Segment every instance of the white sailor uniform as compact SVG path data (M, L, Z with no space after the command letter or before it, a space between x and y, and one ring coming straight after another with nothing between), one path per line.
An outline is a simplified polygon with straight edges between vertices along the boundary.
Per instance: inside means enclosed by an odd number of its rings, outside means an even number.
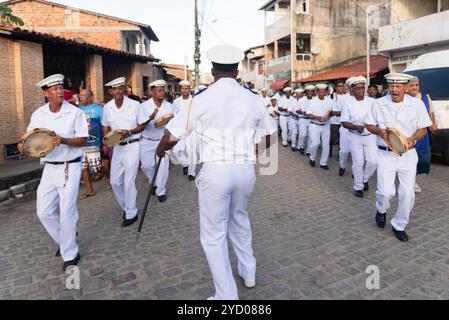
M306 142L310 142L309 133L310 123L310 119L306 119L305 115L300 115L299 126L299 135L298 148L301 149L305 149L305 148L307 144L307 151L305 152L309 153L309 145L311 144ZM299 110L303 112L305 112L309 106L313 98L309 100L306 95L303 98L299 99L298 103L299 105Z
M196 169L197 165L196 152L197 154L196 145L193 135L189 138L189 146L194 149L188 153L188 158L185 153L186 145L186 141L183 139L181 139L171 152L175 154L177 159L182 167L188 167L188 175L195 177L196 175ZM190 95L189 99L185 99L182 97L180 97L173 102L173 110L175 115L182 109L189 109L192 98Z
M378 148L377 155L377 181L376 206L379 213L385 214L390 207L390 201L396 194L395 180L397 175L399 180L398 197L398 205L396 213L390 224L398 231L404 231L409 221L410 214L414 206L415 196L414 186L416 175L416 170L418 159L417 153L415 149L410 150L401 156L389 151L384 150L387 146L386 142L378 136L377 139ZM403 102L398 104L394 103L391 96L388 95L375 101L370 111L365 118L365 124L370 125L377 125L380 129L395 128L402 132L406 137L411 137L415 134L417 130L431 126L432 122L430 118L423 102L407 95L405 95Z
M354 130L348 130L348 140L353 163L352 170L354 177L354 190L358 191L364 190L364 183L367 183L376 170L377 162L376 163L377 153L376 137L370 133L366 128L362 133ZM363 126L365 117L371 110L375 100L369 97L365 97L363 101L357 101L355 98L347 99L343 106L342 114L340 119L341 123L347 122L359 126Z
M349 131L345 128L342 125L339 130L339 156L340 168L346 169L347 163L349 156L351 148L350 147L350 138ZM344 104L355 99L354 97L348 94L347 94L341 96L336 94L335 98L333 111L342 112ZM340 117L333 117L336 122L340 123L341 121Z
M288 141L291 141L291 128L290 119L291 117L288 111L280 111L280 118L279 120L280 126L282 133L282 143L285 147L288 143ZM292 105L294 104L296 99L292 96L291 95L289 99L284 95L278 101L278 107L285 109L290 110Z
M154 173L156 161L156 149L165 131L165 127L155 129L154 124L160 117L173 112L173 105L165 100L164 100L161 105L155 119L150 122L142 133L141 150L140 157L142 165L142 170L151 183ZM168 153L161 162L158 174L156 178L155 185L157 187L156 192L157 196L162 196L166 194L166 185L168 180L170 159ZM140 105L139 118L139 123L141 124L147 121L153 113L156 107L153 99L146 101Z
M37 192L37 215L45 228L55 242L59 245L61 256L64 261L70 261L75 259L79 253L76 238L78 215L77 200L82 169L81 158L84 150L80 147L75 147L61 144L41 160L45 165L40 183ZM64 100L60 112L56 113L51 112L48 103L35 111L32 115L27 131L37 128L45 128L53 131L58 135L64 138L85 138L89 137L87 120L83 112ZM65 163L78 159L80 160L72 163ZM59 215L56 213L59 208Z
M311 120L310 128L309 132L310 138L310 145L309 149L310 155L310 160L315 161L318 149L321 143L322 151L320 162L320 166L326 166L328 162L330 150L330 122L328 121L324 123L317 120ZM328 112L332 112L334 106L334 102L327 96L321 101L318 96L312 99L309 105L306 110L306 115L325 116Z
M126 219L129 220L135 218L138 212L136 204L137 195L136 182L139 166L140 144L140 133L129 136L122 144L114 146L112 159L111 162L110 181L115 198L122 209L126 214ZM112 130L133 130L138 126L139 116L139 102L130 99L125 96L123 101L123 105L119 108L115 104L114 98L104 106L102 126L110 128Z
M196 130L201 146L200 153L201 161L204 165L197 177L196 182L199 192L200 226L201 243L205 252L211 271L216 291L214 298L231 300L239 298L229 259L227 236L228 234L238 259L238 274L245 279L255 281L256 269L256 260L253 254L251 227L247 211L247 204L256 180L254 165L256 161L255 150L256 129L265 129L268 135L276 132L275 124L259 97L238 84L236 80L229 78L222 78L194 98L189 122L187 109L182 110L167 126L167 130L179 140L186 134L186 123L188 122L188 134Z

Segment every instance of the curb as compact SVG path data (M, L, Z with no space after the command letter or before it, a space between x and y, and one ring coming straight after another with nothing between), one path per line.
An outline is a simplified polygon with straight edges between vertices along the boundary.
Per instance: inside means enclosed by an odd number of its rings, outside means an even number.
M11 199L18 199L23 198L24 194L28 192L31 192L37 190L40 180L40 178L36 179L34 179L29 181L12 186L7 189L3 190L0 191L0 203L4 202Z

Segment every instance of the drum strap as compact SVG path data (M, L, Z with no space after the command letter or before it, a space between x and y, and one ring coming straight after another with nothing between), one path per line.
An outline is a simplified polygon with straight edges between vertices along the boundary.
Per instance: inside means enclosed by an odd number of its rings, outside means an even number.
M192 106L193 104L193 98L194 100L193 96L189 106L188 115L186 124L185 137L187 138L189 130L189 124L191 113Z

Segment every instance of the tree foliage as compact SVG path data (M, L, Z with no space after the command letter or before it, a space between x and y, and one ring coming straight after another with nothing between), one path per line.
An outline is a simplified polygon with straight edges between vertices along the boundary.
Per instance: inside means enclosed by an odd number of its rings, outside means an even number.
M24 22L18 17L14 15L13 16L12 10L8 7L2 4L0 4L0 25L7 26L15 26L13 25L19 26L23 26Z

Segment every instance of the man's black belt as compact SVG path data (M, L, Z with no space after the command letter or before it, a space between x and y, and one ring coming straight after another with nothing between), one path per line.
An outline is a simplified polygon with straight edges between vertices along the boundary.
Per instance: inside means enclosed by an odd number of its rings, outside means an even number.
M361 134L357 132L352 131L354 130L350 130L348 131L356 135L364 137L367 136L371 135L369 134Z
M391 152L395 152L390 148L388 147L380 146L378 145L378 149L385 151ZM414 149L414 147L410 149L407 151L412 150Z
M137 142L141 141L139 140L141 139L134 139L120 143L121 147L122 146L130 144Z
M324 126L327 124L318 124L320 123L311 122L312 124L320 126Z
M63 165L68 164L81 162L81 157L79 157L75 159L70 161L64 162L46 162L46 164L57 165Z

